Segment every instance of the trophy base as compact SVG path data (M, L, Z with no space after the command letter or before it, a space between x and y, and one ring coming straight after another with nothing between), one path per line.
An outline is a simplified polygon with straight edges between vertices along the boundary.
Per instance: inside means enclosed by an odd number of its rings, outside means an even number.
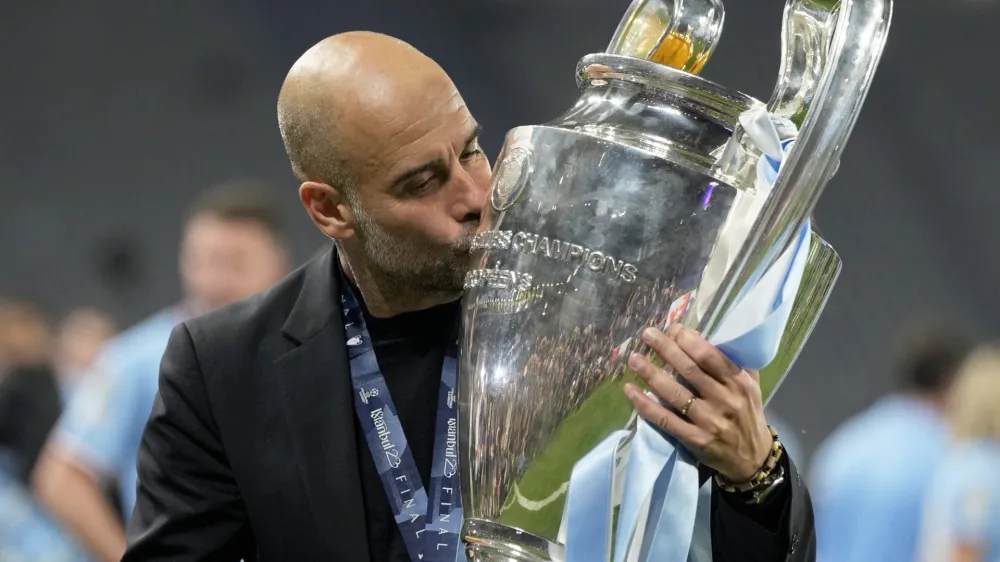
M565 562L565 547L538 536L516 528L481 519L465 519L462 534L468 562Z

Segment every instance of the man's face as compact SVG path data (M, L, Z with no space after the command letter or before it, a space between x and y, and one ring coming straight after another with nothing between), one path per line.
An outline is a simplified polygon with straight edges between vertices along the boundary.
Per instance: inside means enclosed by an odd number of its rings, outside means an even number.
M281 279L287 269L284 253L270 232L257 222L246 220L226 220L210 214L194 216L187 226L181 254L181 275L189 297L202 306L214 309L248 297L265 289Z
M45 361L49 357L50 339L49 329L44 319L29 305L18 303L8 303L0 302L0 363L21 364L25 365L39 363Z
M479 145L479 127L449 80L445 83L429 83L423 93L402 107L395 107L390 111L372 111L372 132L361 136L368 156L358 159L358 182L346 194L354 216L357 243L368 266L388 281L414 288L438 292L459 292L468 266L470 243L478 227L480 215L490 183L490 165ZM356 146L354 154L362 154Z

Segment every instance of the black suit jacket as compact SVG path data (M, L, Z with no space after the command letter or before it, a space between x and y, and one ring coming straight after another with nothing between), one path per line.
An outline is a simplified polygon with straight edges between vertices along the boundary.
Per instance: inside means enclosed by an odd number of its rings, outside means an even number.
M367 562L369 558L354 427L354 412L338 287L332 250L302 267L266 293L175 327L161 365L159 392L143 435L138 458L138 497L128 530L128 547L123 562L171 560L272 561L297 560ZM724 501L714 501L714 560L781 560L773 557L774 545L784 553L791 533L797 535L800 545L791 560L811 560L811 512L805 487L795 487L780 528L774 533L761 528Z

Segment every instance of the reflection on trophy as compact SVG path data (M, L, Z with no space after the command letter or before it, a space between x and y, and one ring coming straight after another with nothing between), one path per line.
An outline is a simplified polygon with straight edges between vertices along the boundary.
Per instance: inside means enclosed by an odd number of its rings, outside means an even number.
M834 172L868 90L883 49L891 15L891 0L789 0L784 13L783 57L779 78L767 111L794 124L798 134L772 188L765 195L754 184L761 153L740 125L740 114L766 105L744 94L698 77L722 33L723 9L720 0L634 0L605 53L585 56L576 67L580 98L565 114L545 125L520 127L509 132L495 171L487 218L489 230L476 237L477 266L466 276L460 368L460 425L466 553L470 560L565 560L565 545L561 536L566 491L574 465L609 435L628 426L633 412L620 387L632 377L624 364L631 351L643 351L636 335L644 328L680 321L710 335L745 290L786 249L807 223L821 191ZM765 399L773 393L803 346L827 300L840 269L840 258L818 234L811 232L805 270L775 358L760 374ZM752 225L732 244L733 224L748 221ZM732 258L720 259L721 240L728 237ZM722 271L709 283L706 270Z

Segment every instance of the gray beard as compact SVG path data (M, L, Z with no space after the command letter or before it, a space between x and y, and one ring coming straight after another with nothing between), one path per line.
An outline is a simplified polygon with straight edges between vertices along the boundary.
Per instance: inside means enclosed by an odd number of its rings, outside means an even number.
M453 247L431 246L417 242L396 239L383 230L360 206L354 205L353 209L357 223L357 232L367 271L377 279L385 295L404 296L408 295L427 296L458 294L463 290L464 277L469 268L471 240L474 234L471 230L461 243Z

